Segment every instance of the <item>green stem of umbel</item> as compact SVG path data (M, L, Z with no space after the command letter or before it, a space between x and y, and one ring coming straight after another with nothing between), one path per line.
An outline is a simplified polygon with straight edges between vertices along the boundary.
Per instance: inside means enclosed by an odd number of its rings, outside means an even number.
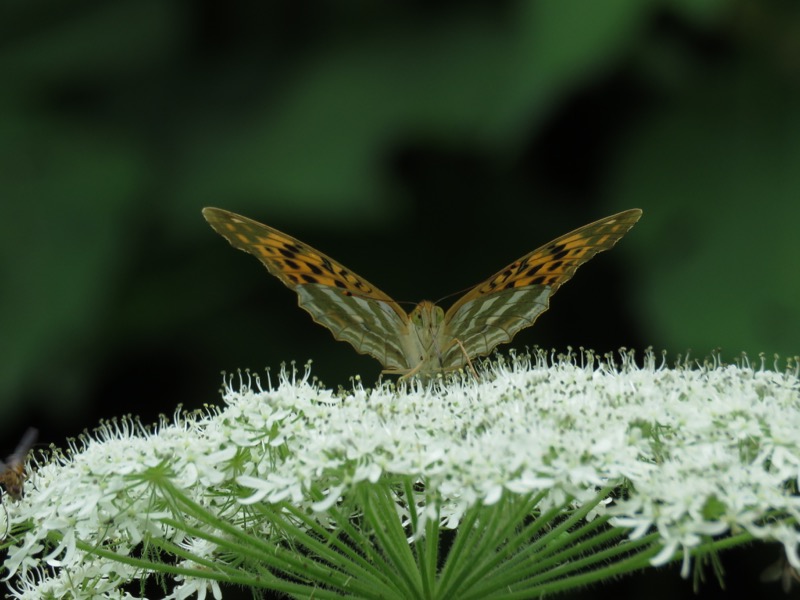
M239 514L231 520L222 519L185 495L164 477L153 483L176 514L159 520L179 534L174 537L201 540L216 546L215 561L192 553L190 549L162 539L143 542L140 557L127 556L79 542L79 550L167 577L197 578L304 598L427 599L530 598L551 595L647 568L650 560L662 549L656 533L629 540L628 529L612 526L607 517L586 518L612 492L611 488L600 489L594 498L577 507L569 497L554 505L546 492L526 497L506 492L493 505L478 504L468 509L455 530L443 529L435 512L420 504L425 486L408 478L392 482L362 483L327 514L328 521L322 525L313 514L286 503L251 505L247 518ZM702 552L712 553L724 547L745 543L752 538L744 534L717 540L709 539Z

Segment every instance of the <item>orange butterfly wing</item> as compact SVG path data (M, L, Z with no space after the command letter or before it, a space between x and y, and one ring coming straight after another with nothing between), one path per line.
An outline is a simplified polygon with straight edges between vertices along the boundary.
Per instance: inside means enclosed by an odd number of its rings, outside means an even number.
M215 231L228 240L231 245L258 258L269 272L298 294L298 303L318 323L330 330L336 339L350 343L358 352L371 355L382 363L388 370L405 370L409 368L402 337L408 333L408 319L404 310L386 294L333 259L292 237L273 228L229 211L209 207L203 209L203 215Z
M456 368L466 363L465 353L471 358L487 354L499 344L508 342L521 330L532 325L538 316L549 307L549 299L561 286L572 277L578 268L599 253L610 249L628 232L642 215L641 209L631 209L591 223L562 236L520 258L468 292L447 311L445 318L447 337L459 340L464 348L455 345L448 349L443 362L444 368Z

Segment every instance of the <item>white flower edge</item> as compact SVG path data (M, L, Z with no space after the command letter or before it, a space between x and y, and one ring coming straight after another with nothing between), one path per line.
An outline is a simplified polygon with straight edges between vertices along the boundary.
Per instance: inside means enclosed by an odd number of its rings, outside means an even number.
M623 354L619 365L585 354L549 358L540 352L536 357L496 363L480 382L468 376L430 385L384 386L338 394L309 383L309 372L299 379L283 372L277 384L261 389L258 379L226 380L225 406L198 416L180 415L149 430L131 422L107 423L68 451L35 468L20 503L6 503L7 529L25 532L9 549L5 564L15 597L33 597L48 584L76 585L76 574L102 572L93 558L91 570L75 540L127 552L148 537L190 543L162 521L170 514L155 502L142 473L164 467L172 485L203 506L231 520L249 504L287 502L316 513L323 524L328 510L358 484L408 476L424 482L424 498L437 498L441 523L454 528L470 506L495 503L503 493L530 495L548 491L542 509L573 497L575 506L594 496L599 488L628 483L628 497L595 509L614 516L611 523L630 528L633 539L655 529L664 548L651 562L662 565L682 549L685 557L707 537L743 530L757 538L781 541L790 564L798 569L798 499L785 484L796 481L800 468L800 384L796 371L779 371L745 365L659 366L651 353L638 368L631 354ZM435 515L424 504L417 507L421 519ZM54 548L44 540L54 533L61 541ZM231 503L236 488L250 491ZM213 559L213 546L194 544L205 548Z

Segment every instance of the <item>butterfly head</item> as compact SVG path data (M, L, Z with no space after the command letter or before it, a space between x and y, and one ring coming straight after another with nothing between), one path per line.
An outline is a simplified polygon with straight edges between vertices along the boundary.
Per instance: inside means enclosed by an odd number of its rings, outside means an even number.
M429 301L422 301L413 309L409 315L410 320L418 330L437 330L444 321L445 314L442 308Z

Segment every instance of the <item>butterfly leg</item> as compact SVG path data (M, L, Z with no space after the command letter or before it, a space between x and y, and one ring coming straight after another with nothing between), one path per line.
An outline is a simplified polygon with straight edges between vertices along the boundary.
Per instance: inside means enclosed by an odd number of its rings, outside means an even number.
M416 371L416 369L412 370L398 369L385 369L381 371L381 375L400 375L402 379L409 377L412 373Z
M412 369L408 370L403 374L401 375L400 380L408 380L419 372L424 362L420 362L417 366Z
M398 369L388 370L382 370L381 374L401 375L399 379L405 381L418 374L423 366L424 362L420 362L418 365L411 369L405 370ZM423 379L427 379L424 376Z
M454 338L453 344L458 344L471 371L476 380L481 380L476 370L473 365L471 360L462 342L458 338Z

